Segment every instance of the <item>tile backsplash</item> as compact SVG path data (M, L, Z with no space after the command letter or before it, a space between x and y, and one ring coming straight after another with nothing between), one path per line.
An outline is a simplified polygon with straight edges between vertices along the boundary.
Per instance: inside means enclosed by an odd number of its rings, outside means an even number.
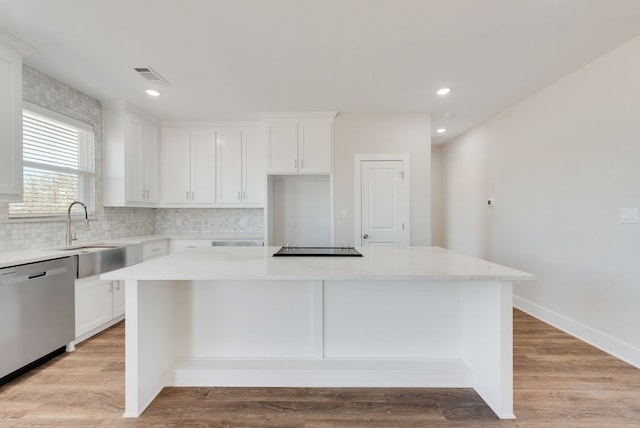
M254 208L232 209L164 209L142 208L111 208L103 206L102 195L102 176L103 172L102 151L102 107L98 101L28 66L23 67L23 94L26 101L71 117L94 126L95 132L96 167L96 209L94 218L90 223L91 231L83 231L84 221L74 219L71 229L77 233L78 243L156 233L195 234L218 234L237 233L263 235L263 210ZM64 219L43 221L31 220L9 220L7 203L0 203L0 251L6 251L61 246L65 244L66 223Z
M210 233L221 234L229 234L238 233L262 236L264 228L263 209L253 208L241 208L235 209L231 208L209 209L156 209L155 232L170 234L204 234Z

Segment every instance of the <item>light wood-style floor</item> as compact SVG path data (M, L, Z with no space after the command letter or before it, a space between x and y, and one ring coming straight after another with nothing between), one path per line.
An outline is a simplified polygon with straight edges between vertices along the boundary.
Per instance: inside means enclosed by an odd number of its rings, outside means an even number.
M514 314L514 395L516 420L500 422L472 389L340 389L240 388L166 388L139 419L123 419L124 395L124 323L119 324L79 346L76 352L61 356L15 381L0 388L0 427L310 427L491 427L495 426L542 427L640 427L640 371L517 310Z

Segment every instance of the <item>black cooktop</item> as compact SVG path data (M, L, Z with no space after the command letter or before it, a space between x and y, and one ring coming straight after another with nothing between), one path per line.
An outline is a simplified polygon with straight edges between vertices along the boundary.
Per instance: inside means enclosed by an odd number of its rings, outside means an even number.
M325 257L362 257L362 254L352 247L283 247L272 255L275 257L294 257L298 256L307 257L312 257L316 256Z

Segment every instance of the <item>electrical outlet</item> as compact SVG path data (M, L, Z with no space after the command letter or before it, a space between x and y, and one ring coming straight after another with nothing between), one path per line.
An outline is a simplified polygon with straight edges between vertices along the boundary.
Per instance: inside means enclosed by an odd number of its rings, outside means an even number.
M620 223L638 223L639 219L639 213L638 208L621 208L620 211Z

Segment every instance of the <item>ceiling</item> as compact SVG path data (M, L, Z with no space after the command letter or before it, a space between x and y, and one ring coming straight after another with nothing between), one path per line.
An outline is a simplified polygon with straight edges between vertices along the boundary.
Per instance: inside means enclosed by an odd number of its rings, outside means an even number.
M353 112L432 112L433 143L443 143L640 34L640 0L171 0L0 0L0 30L30 46L25 63L98 99L124 98L165 121L252 120L259 112L326 111ZM143 93L150 85L132 69L150 65L171 84L157 88L163 95L154 99ZM453 91L445 97L434 94L437 89L447 86ZM448 128L444 137L435 134L437 127Z

